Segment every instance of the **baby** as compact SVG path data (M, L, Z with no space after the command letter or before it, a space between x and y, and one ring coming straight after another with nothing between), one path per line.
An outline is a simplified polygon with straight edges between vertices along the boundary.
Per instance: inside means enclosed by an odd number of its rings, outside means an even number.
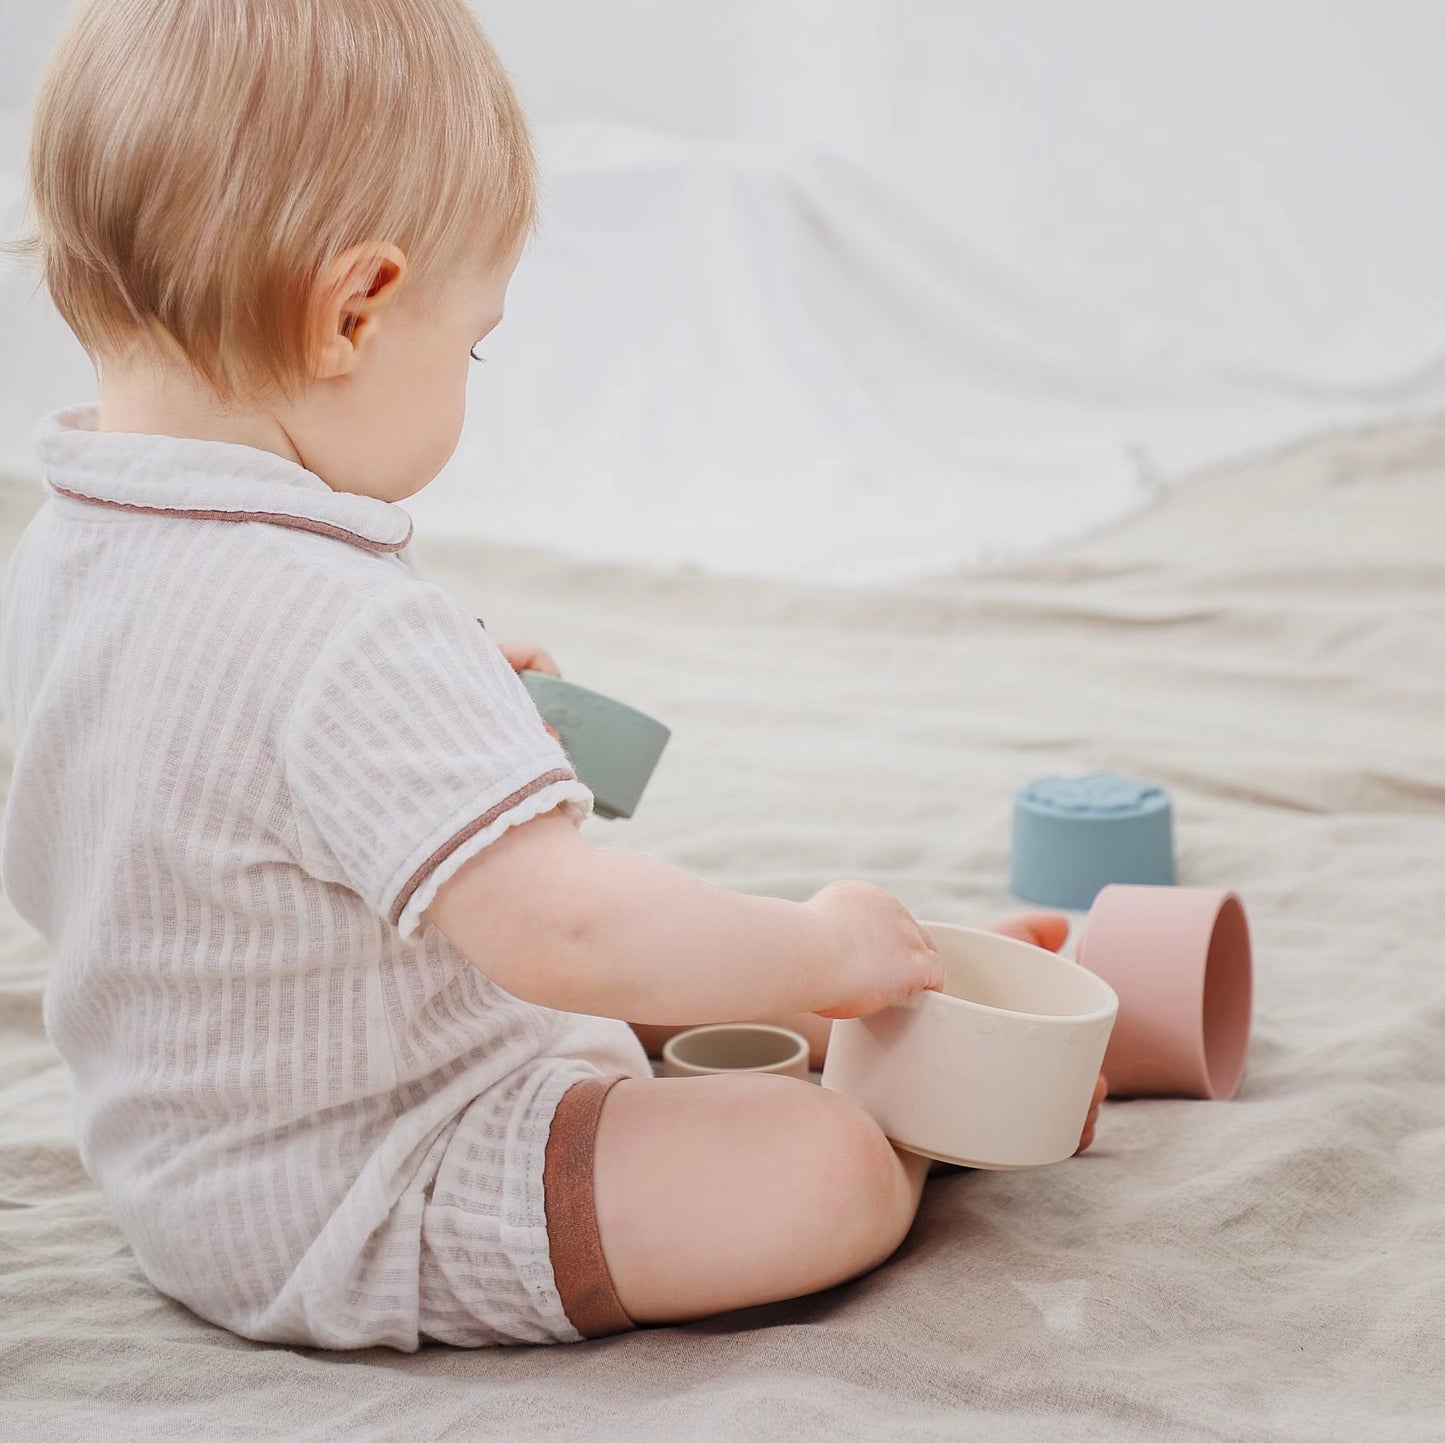
M428 484L453 452L462 422L470 354L501 319L508 282L535 216L533 157L514 93L464 0L91 0L56 53L38 101L30 162L37 251L54 301L99 368L100 402L51 417L39 439L50 495L20 543L5 584L3 690L17 756L1 859L7 894L54 947L46 1024L74 1075L80 1151L153 1284L203 1316L250 1338L334 1348L569 1341L797 1296L853 1278L889 1257L912 1224L929 1163L895 1149L848 1097L771 1074L653 1080L646 1053L680 1025L772 1017L806 1028L820 1060L829 1018L864 1016L943 981L931 942L896 898L863 882L835 882L804 903L730 893L637 852L594 849L578 830L592 803L515 673L552 663L539 647L502 644L404 558L412 526L398 503ZM1056 949L1065 922L1043 915L1005 928Z

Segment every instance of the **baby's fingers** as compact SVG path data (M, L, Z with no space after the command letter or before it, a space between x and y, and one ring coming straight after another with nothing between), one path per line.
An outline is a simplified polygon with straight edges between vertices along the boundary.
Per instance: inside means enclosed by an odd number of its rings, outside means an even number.
M915 922L918 938L926 950L924 957L922 990L942 990L947 979L947 974L944 962L933 939L926 929Z
M1107 1097L1107 1078L1101 1074L1096 1081L1095 1090L1083 1133L1075 1155L1079 1155L1089 1147L1094 1139L1095 1129L1100 1105Z
M515 671L519 672L528 670L540 672L555 677L560 677L560 669L551 654L538 644L529 642L498 642L498 648Z
M990 925L987 930L1049 950L1057 952L1068 938L1069 922L1067 917L1054 913L1035 912L1003 920Z

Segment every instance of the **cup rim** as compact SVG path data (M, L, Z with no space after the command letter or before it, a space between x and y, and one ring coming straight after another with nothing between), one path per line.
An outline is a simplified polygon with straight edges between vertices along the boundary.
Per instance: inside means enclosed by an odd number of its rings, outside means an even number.
M1089 1012L1071 1013L1050 1013L1028 1012L993 1005L932 989L916 994L903 1005L916 1004L928 998L962 1006L971 1010L1035 1023L1042 1022L1072 1025L1089 1025L1117 1016L1120 1004L1117 994L1107 981L1059 953L1032 943L983 929L948 923L920 920L919 924L931 933L935 928L988 940L992 944L1004 944L1041 953L1066 967L1075 968L1086 975L1090 984L1096 984L1106 994L1104 1003Z
M1238 1091L1246 1063L1253 1018L1253 975L1252 942L1247 913L1240 898L1232 891L1226 891L1214 915L1201 972L1200 1005L1200 1029L1204 1071L1210 1096L1232 1098ZM1211 997L1217 1001L1222 993L1229 1014L1211 1027L1209 1017Z
M662 1060L677 1066L696 1068L700 1071L729 1073L765 1073L780 1067L791 1066L810 1057L810 1045L803 1035L791 1029L770 1023L729 1023L704 1024L688 1028L668 1039L662 1050ZM678 1057L675 1050L676 1044L690 1038L706 1034L743 1032L766 1033L793 1040L794 1046L792 1051L772 1062L749 1067L733 1067L718 1069L705 1069L685 1057Z

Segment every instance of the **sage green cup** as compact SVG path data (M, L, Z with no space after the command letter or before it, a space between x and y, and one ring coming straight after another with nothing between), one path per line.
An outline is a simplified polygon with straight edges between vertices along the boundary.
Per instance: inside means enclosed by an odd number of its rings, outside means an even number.
M562 745L579 779L593 792L595 813L608 819L631 818L671 735L670 729L647 714L575 683L536 671L523 671L519 677L537 705L541 717L559 733Z

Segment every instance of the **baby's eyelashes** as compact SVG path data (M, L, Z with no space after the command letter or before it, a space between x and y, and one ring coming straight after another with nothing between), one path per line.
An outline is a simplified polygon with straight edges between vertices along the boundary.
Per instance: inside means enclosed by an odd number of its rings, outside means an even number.
M474 345L470 350L471 359L476 362L485 364L486 360L484 356L477 354L477 347Z

